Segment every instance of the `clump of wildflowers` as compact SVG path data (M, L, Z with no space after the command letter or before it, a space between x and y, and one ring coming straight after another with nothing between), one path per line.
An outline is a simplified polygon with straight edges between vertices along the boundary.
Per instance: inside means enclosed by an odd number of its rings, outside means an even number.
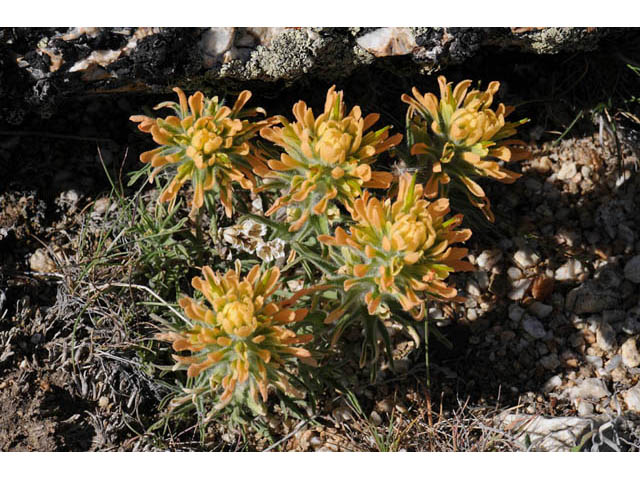
M160 339L172 341L174 350L178 352L189 351L190 355L173 355L178 367L187 368L187 376L195 379L196 387L187 392L195 395L206 392L218 395L215 409L220 410L235 398L241 403L246 403L257 412L263 412L263 402L268 398L268 387L272 385L288 394L299 397L303 395L288 382L284 369L285 365L297 359L314 366L315 362L308 350L298 346L312 340L312 335L298 335L291 329L292 325L304 319L309 310L301 308L295 310L289 307L310 290L301 290L287 300L274 301L272 296L277 289L280 272L278 268L274 267L263 272L257 264L244 278L240 277L240 264L236 262L236 270L230 270L224 274L214 273L209 266L202 269L203 277L193 277L192 286L204 295L206 303L185 296L178 302L193 323L188 330L160 335ZM177 402L188 400L189 396Z
M261 130L261 136L284 149L279 160L265 158L259 155L252 156L251 161L256 174L268 180L264 188L279 189L284 192L265 214L271 215L285 205L289 209L290 231L298 231L311 217L323 215L336 201L349 206L361 195L363 188L388 188L393 176L387 172L373 171L370 165L379 154L398 144L402 138L400 134L389 136L389 126L367 132L379 119L379 114L370 114L363 118L360 107L356 106L347 114L342 91L336 92L332 86L327 93L324 112L316 118L305 102L299 101L292 109L297 122L290 123L285 117L277 117L283 127L266 127Z
M471 235L470 229L455 230L462 220L462 215L456 215L445 221L445 217L449 212L449 202L446 198L431 202L424 199L425 191L422 185L416 183L416 177L406 173L400 179L396 200L388 198L382 201L370 196L368 190L349 208L354 222L348 233L340 227L336 228L334 236L321 235L318 240L327 245L342 247L343 264L338 271L344 278L344 289L352 300L360 298L364 300L371 315L387 308L386 301L395 300L416 319L424 318L425 299L451 300L457 297L457 290L444 282L452 271L469 271L473 265L461 259L468 253L466 248L451 247L452 243L465 242ZM329 322L344 311L345 306L328 317Z
M205 191L213 190L217 192L228 216L233 215L232 196L234 182L246 189L252 189L256 184L246 159L251 150L250 141L260 129L270 124L270 119L253 122L246 119L259 113L266 114L262 108L242 110L252 94L247 90L241 92L232 108L222 105L217 97L205 98L202 92L196 92L187 99L182 90L176 87L172 90L178 94L179 102L162 102L154 109L171 108L176 115L155 119L142 115L130 116L131 120L139 123L138 128L142 131L151 134L160 147L141 154L140 160L154 167L150 181L161 171L170 165L176 169L176 175L164 189L159 198L160 202L173 200L184 183L191 179L194 190L192 202L192 215L203 205Z
M417 156L428 166L429 178L425 186L427 198L445 197L449 186L462 189L473 205L481 209L490 222L494 220L489 201L483 189L475 180L482 177L490 177L505 183L512 183L521 175L501 167L498 161L510 162L527 158L526 144L522 141L508 138L516 134L516 128L527 121L506 122L505 118L515 109L501 104L494 110L490 108L500 84L496 81L490 83L486 91L472 90L468 92L471 80L460 81L453 90L452 83L447 83L443 75L437 79L440 87L440 100L432 93L422 94L414 87L412 91L413 97L403 94L401 99L410 106L407 113L408 132L412 154Z

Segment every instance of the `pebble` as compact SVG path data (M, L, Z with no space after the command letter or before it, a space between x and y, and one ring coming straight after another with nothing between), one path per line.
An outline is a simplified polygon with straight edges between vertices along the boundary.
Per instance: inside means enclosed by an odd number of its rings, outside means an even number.
M508 298L515 301L518 301L523 299L526 292L531 284L532 280L527 278L522 279L518 280L512 282L512 288L508 295Z
M546 331L543 325L539 320L534 317L530 315L525 315L522 322L522 326L525 331L535 339L542 339L546 335Z
M382 424L382 418L379 414L379 413L374 410L374 411L371 412L370 417L371 422L375 425L378 426Z
M633 316L628 316L625 321L622 327L623 332L629 335L634 335L640 333L640 321Z
M98 403L99 407L104 409L105 407L106 409L109 404L109 400L108 397L104 396L101 396L99 399Z
M519 268L515 267L511 267L507 270L507 274L511 280L518 280L522 278L523 277L523 273L522 272Z
M560 362L558 358L557 354L553 353L550 354L545 356L540 359L540 363L543 367L544 368L548 370L554 370L558 367L560 366Z
M571 259L566 262L554 272L554 279L557 281L576 281L584 272L582 264L579 260L575 259Z
M568 180L574 177L577 173L577 169L576 164L572 162L563 163L560 169L557 174L557 178L560 180Z
M481 296L482 293L479 286L476 281L470 280L467 282L466 289L467 293L468 293L473 296L477 297Z
M95 200L93 207L92 217L97 218L103 216L108 209L111 203L110 199L106 197Z
M625 265L624 270L624 274L625 278L632 282L636 284L640 283L640 255L636 255L629 260Z
M577 407L577 412L580 417L585 417L593 414L594 412L594 406L591 402L585 401L579 401Z
M629 368L634 368L640 365L640 354L637 348L636 338L633 337L626 340L623 344L620 352L624 365Z
M514 262L522 269L526 269L535 266L540 260L540 256L532 250L528 248L524 248L517 251L516 252L513 257Z
M483 270L489 271L501 260L503 255L501 250L497 249L491 250L486 250L481 253L478 257L476 261L478 267Z
M393 404L391 400L386 398L376 403L375 410L381 413L390 413L393 409Z
M349 422L347 421L353 420L353 416L349 408L342 406L338 406L333 411L333 416L336 421L340 423L345 422Z
M560 375L554 375L554 376L547 380L543 386L543 390L546 394L561 386L562 384L562 379Z
M525 310L517 304L513 303L509 305L508 310L508 315L510 319L511 320L515 322L520 322L525 312Z
M622 397L626 404L628 409L636 413L640 413L640 383L635 386L622 393Z
M553 312L553 307L549 305L537 301L532 303L529 307L529 312L533 313L537 317L542 319L547 317Z
M44 273L50 273L56 271L56 266L55 262L51 259L44 248L39 248L32 254L29 260L29 264L32 271Z
M478 282L478 286L483 290L487 290L489 288L490 282L489 276L487 272L483 271L475 271L474 276L477 282Z
M313 447L315 448L320 447L324 443L321 437L317 436L312 436L309 440L309 444Z
M610 324L604 322L600 322L599 326L596 331L596 342L598 346L603 350L609 352L615 350L617 346L615 330L613 328Z
M569 390L569 395L572 400L581 399L586 399L595 401L599 401L601 398L609 396L610 394L603 381L603 380L595 378L586 378L581 381L582 382Z
M621 355L616 355L613 357L608 361L606 363L604 367L604 373L608 374L612 372L616 369L617 369L620 364L622 360Z
M599 289L593 281L588 281L569 291L566 297L565 305L565 309L579 315L586 313L596 313L613 308L618 307L620 303L620 299L617 293L613 291Z
M603 361L601 357L600 356L592 355L587 355L586 354L585 359L589 365L593 366L594 368L598 369L603 367Z

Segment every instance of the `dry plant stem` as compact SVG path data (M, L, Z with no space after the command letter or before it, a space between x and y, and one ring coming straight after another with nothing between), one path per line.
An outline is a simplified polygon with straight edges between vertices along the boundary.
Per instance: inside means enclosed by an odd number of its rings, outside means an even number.
M425 345L425 357L426 379L427 384L426 395L428 414L428 422L430 427L433 427L432 408L431 402L430 387L430 370L428 346L429 344L429 329L428 306L424 312L424 321L425 323L424 327Z
M142 290L150 294L159 301L188 325L193 323L158 295L152 290L150 288L143 285L132 284L117 282L111 282L106 284L91 287L92 290L101 291L112 287L131 288Z

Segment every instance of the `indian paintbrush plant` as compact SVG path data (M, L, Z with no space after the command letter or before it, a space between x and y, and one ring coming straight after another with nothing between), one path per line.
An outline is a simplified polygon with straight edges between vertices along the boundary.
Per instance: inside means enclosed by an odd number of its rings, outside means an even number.
M412 91L413 97L403 93L401 100L409 105L407 113L407 141L412 155L417 156L419 167L426 168L428 179L424 189L428 198L448 197L450 188L463 191L472 205L481 209L488 220L494 222L494 216L490 207L490 202L481 186L476 182L479 178L490 177L504 183L512 183L522 175L503 168L499 162L512 162L524 159L530 155L523 141L509 138L516 134L517 127L526 123L528 119L511 122L504 121L506 117L514 111L514 107L499 104L495 110L490 108L500 85L497 81L491 82L485 91L475 90L468 91L472 81L464 80L453 88L443 75L438 80L440 91L440 100L432 93L421 94L415 87Z
M331 87L327 93L324 111L316 118L305 102L300 101L293 106L293 113L296 121L292 123L282 116L275 117L283 127L273 126L261 128L260 135L284 150L278 159L270 159L260 154L249 157L256 174L267 180L260 190L277 190L281 195L267 211L265 215L272 215L284 206L288 209L289 231L294 232L300 230L308 221L321 225L316 231L328 233L326 211L338 202L343 205L351 205L362 193L363 188L388 188L393 178L391 173L373 170L371 166L379 154L398 144L402 138L401 134L389 136L389 126L368 131L380 118L375 112L364 117L359 106L354 106L348 114L343 99L343 92Z
M263 128L271 124L271 119L252 122L246 118L265 113L262 108L242 109L252 95L248 90L241 92L232 108L223 105L217 97L207 98L200 92L196 92L187 99L183 91L176 87L174 91L178 94L179 103L169 101L160 103L154 109L171 108L176 115L155 119L142 115L131 116L130 120L138 123L139 130L151 134L154 141L162 146L140 154L140 160L144 163L150 163L153 168L149 181L168 166L176 169L175 177L163 190L158 199L161 203L174 200L181 187L190 180L193 186L192 215L203 205L205 192L212 191L219 195L227 216L231 217L233 211L232 196L234 183L238 183L242 188L251 189L255 187L255 179L246 160L252 149L250 141Z
M418 166L418 174L384 172L371 166L379 156L401 143L402 134L390 135L390 126L374 129L379 114L364 115L357 105L347 112L342 92L330 87L323 111L317 118L303 100L293 106L294 123L281 116L254 122L246 119L264 111L259 108L243 110L251 94L244 90L231 108L198 92L187 98L178 87L179 103L163 102L155 108L172 108L176 115L157 119L139 115L130 117L161 146L140 156L153 167L152 179L165 168L176 168L175 178L163 188L159 201L175 201L182 184L192 181L191 215L202 207L207 192L218 194L232 225L223 228L214 223L214 237L230 246L217 252L222 270L235 256L235 266L222 274L205 265L192 282L198 298L183 296L178 302L187 317L180 323L164 329L159 339L172 342L176 370L185 370L187 378L170 404L175 410L193 402L201 413L207 409L210 417L228 406L248 406L255 416L264 414L270 390L290 398L301 398L308 383L289 379L301 374L319 377L345 327L359 320L365 335L362 352L374 350L372 357L361 354L360 365L368 363L374 373L380 339L390 355L389 339L382 321L399 323L411 330L415 320L424 321L426 341L428 301L448 302L461 300L449 277L452 273L472 270L472 265L464 259L468 250L458 245L471 238L471 229L461 228L462 214L452 214L448 195L459 189L493 221L489 200L476 180L487 176L509 184L520 176L501 165L527 157L524 141L510 139L525 121L505 122L513 107L490 108L500 83L492 82L485 91L469 90L470 80L454 86L439 76L440 98L413 90L413 97L402 95L407 104L407 142ZM252 191L251 212L233 219L233 183ZM263 215L261 192L273 192L274 201ZM255 143L258 132L272 147ZM380 199L372 192L383 190Z
M177 369L186 369L188 378L193 380L193 384L183 389L185 396L173 399L172 405L176 406L188 401L199 402L203 396L214 398L213 413L234 401L247 405L257 414L265 414L264 402L268 399L269 388L276 388L294 397L301 397L305 394L292 386L288 379L287 367L299 360L315 367L316 363L309 351L299 346L312 340L313 334L296 334L295 327L308 315L308 308L290 308L302 296L308 294L310 290L302 290L286 299L278 301L273 297L279 286L280 271L276 266L264 271L256 264L245 277L241 278L241 265L238 260L235 268L223 274L216 273L209 267L202 267L202 277L194 277L191 285L204 296L204 301L185 296L178 301L191 323L187 329L159 334L158 339L172 341L173 349L181 354L173 354Z

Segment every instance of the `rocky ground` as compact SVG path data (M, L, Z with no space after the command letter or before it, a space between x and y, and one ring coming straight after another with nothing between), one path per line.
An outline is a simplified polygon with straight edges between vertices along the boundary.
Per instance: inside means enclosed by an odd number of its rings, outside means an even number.
M554 75L561 66L575 72L576 63L596 72L602 52L591 57L551 57L541 63L513 63L510 56L496 58L496 73L480 61L445 72L453 78L500 78L507 101L522 105L518 111L533 120L522 132L534 155L519 166L524 176L513 185L484 183L497 217L494 227L479 224L469 215L474 235L468 243L476 272L454 276L467 301L459 305L432 305L430 316L453 348L433 339L430 343L431 389L426 388L424 356L418 337L388 324L394 347L395 371L382 361L376 383L353 362L344 364L341 374L351 390L328 390L302 420L291 416L275 403L253 428L229 427L224 421L208 427L203 444L191 423L151 431L168 390L144 355L153 347L154 320L147 302L156 301L144 288L140 249L122 242L125 230L137 220L126 215L107 178L126 184L126 173L138 168L137 155L150 146L126 119L166 96L123 94L117 97L91 96L67 100L51 118L27 117L20 126L6 126L0 133L0 442L1 450L425 450L567 450L579 444L585 450L640 450L640 185L637 111L603 106L585 93L602 92L597 72L568 90ZM338 86L346 91L347 102L366 104L401 130L403 110L398 97L414 84L435 84L434 78L391 73L404 65L392 63L359 71ZM320 104L328 83L312 79L264 98L268 112L286 114L298 97ZM346 333L345 358L358 349L358 331ZM149 200L155 192L124 189L128 196ZM550 101L544 95L557 86L562 94ZM567 129L579 110L581 116L572 129Z

